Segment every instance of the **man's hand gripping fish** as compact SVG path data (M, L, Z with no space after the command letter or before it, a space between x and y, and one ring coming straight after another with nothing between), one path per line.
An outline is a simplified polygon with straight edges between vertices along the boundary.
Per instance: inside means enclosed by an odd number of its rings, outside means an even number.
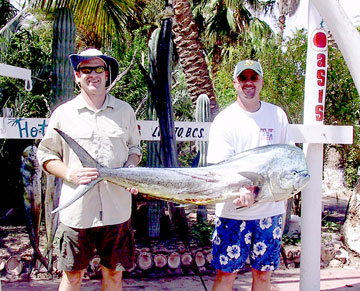
M105 180L125 188L135 187L143 195L177 203L203 205L222 202L228 200L233 200L239 196L239 188L255 186L260 190L256 192L255 203L285 200L291 197L303 189L309 181L310 177L303 152L300 148L290 145L280 144L264 146L245 151L217 164L205 167L191 168L144 168L140 167L134 168L105 168L95 160L74 140L62 131L55 129L69 145L79 158L84 167L90 167L97 168L99 172L99 178L87 184L78 186L77 190L72 199L61 205L51 213L64 209L83 196L95 185L100 181Z

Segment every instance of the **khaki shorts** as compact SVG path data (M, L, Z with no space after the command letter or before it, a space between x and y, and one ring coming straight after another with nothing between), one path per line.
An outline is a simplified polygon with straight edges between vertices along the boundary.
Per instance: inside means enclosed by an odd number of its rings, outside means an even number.
M90 261L96 254L100 256L101 261L101 265L113 270L127 270L133 267L135 260L135 252L134 237L130 221L130 220L121 224L90 228L86 229L81 229L71 228L60 223L58 230L59 248L59 254L58 269L66 271L77 271L85 269L88 265Z

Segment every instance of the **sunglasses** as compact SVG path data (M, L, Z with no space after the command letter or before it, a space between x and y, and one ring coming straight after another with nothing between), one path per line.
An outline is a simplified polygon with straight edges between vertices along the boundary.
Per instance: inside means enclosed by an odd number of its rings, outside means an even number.
M84 74L91 74L93 70L94 71L96 72L94 73L100 74L102 73L106 70L104 66L98 66L94 67L82 67L78 69L78 70Z
M245 76L241 74L238 76L238 80L242 82L244 82L248 80L253 81L257 81L259 78L257 74L255 74L251 76L248 78Z

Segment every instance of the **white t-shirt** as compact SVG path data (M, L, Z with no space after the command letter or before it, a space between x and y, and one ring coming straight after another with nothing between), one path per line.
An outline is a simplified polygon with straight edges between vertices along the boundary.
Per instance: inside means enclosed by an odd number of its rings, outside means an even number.
M209 163L214 164L227 159L237 153L257 147L272 144L286 144L290 143L290 139L288 129L288 120L284 111L279 107L269 103L262 101L260 109L256 112L248 112L242 109L237 102L230 105L216 116L210 128L209 143L207 161ZM284 201L256 203L250 207L239 208L231 201L216 204L216 215L222 217L243 220L254 220L281 214L285 212Z

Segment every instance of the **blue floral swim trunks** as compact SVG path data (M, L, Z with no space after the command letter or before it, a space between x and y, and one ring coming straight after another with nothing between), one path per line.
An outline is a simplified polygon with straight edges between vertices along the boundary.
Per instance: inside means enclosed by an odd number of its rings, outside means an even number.
M256 220L238 220L216 217L215 224L215 229L212 240L213 244L213 259L212 264L215 269L230 273L239 271L243 268L248 257L252 268L261 271L269 271L277 269L279 265L282 233L282 215L270 217Z

